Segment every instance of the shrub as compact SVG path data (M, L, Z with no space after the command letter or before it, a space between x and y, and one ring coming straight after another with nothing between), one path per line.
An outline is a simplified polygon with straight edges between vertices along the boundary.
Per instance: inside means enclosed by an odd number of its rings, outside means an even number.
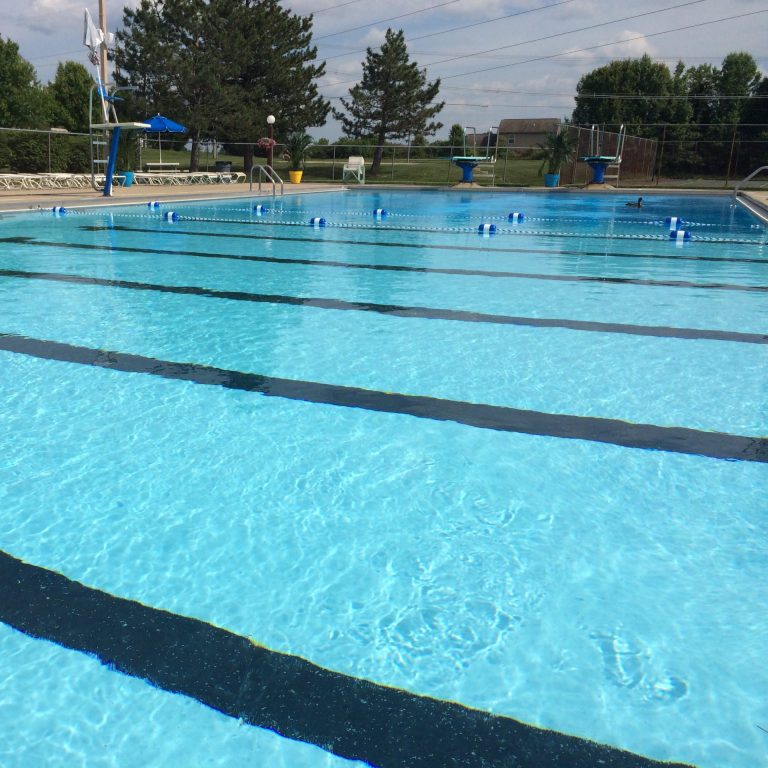
M12 171L26 173L62 172L66 170L68 156L67 147L63 141L49 140L49 135L29 133L15 134L9 141L11 154L9 163Z

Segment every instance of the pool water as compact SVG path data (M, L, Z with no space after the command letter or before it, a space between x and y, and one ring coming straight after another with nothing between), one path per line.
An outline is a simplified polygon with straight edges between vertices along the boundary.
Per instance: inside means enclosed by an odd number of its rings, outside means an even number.
M615 195L355 191L270 198L32 213L0 219L0 550L108 594L212 624L339 673L501 715L642 754L712 768L761 766L768 748L768 638L767 435L768 239L763 224L725 197L652 195L638 211ZM253 726L104 666L98 659L0 625L0 765L175 765L340 766L352 763L321 748ZM672 242L666 217L681 217L693 240ZM114 365L82 364L83 349L111 351ZM699 446L728 443L728 461ZM134 358L156 375L130 372ZM482 223L495 223L495 235L478 234Z

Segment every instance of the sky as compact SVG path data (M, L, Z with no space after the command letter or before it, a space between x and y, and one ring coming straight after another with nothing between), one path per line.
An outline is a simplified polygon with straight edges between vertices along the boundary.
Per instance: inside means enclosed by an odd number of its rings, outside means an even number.
M474 0L283 0L285 6L302 15L314 14L314 39L320 60L326 60L326 75L319 81L321 93L335 105L361 77L366 47L379 48L388 27L405 32L410 58L426 69L428 80L441 79L440 96L446 105L438 118L444 125L436 137L447 137L451 124L474 127L479 133L493 127L506 118L569 117L574 107L573 95L580 76L612 60L647 55L673 68L680 58L689 66L709 63L719 66L728 52L745 51L754 56L765 75L768 71L768 0ZM0 0L0 35L19 44L21 55L33 64L42 83L52 80L59 61L76 60L92 70L82 43L83 11L86 6L98 21L98 0L85 4L68 0ZM136 0L106 0L108 29L119 29L124 6L136 6ZM308 129L315 138L337 139L342 133L338 123L331 118L325 126ZM269 110L277 116L276 131L280 135L279 102Z

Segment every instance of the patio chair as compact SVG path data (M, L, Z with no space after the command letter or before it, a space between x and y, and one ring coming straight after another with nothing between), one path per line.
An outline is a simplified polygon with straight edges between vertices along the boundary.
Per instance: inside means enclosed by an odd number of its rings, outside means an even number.
M345 181L349 177L356 180L359 184L365 184L365 159L361 156L350 156L342 169L342 181Z

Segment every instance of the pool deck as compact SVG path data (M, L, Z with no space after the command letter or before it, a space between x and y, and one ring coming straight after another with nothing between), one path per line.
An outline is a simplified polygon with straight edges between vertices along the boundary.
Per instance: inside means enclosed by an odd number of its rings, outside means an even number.
M0 212L14 212L59 206L82 207L133 204L146 201L185 201L234 198L247 196L262 197L272 197L271 187L264 186L260 194L256 183L251 191L248 182L227 184L182 186L176 185L161 186L135 185L131 187L115 187L112 197L104 197L101 192L90 189L46 189L16 190L0 192ZM285 194L302 194L343 189L339 184L303 183L299 185L285 184Z
M58 206L85 207L132 204L151 200L166 201L184 201L234 198L251 196L256 197L271 197L271 189L265 186L260 194L256 185L251 189L248 183L181 186L176 185L162 186L135 185L129 188L115 187L113 196L107 197L92 189L52 189L8 190L0 192L0 212L16 212ZM652 190L628 187L614 190L600 189L595 192L624 196L637 193L646 196L657 194L733 194L726 190L666 189L656 188ZM286 195L304 194L318 192L339 191L347 187L338 183L323 183L303 182L299 185L285 184L284 191ZM768 220L768 191L743 191L741 195L750 201L763 220ZM474 186L479 191L553 193L547 188L486 187ZM384 189L419 189L422 187L406 185L378 185L368 184L367 188ZM579 191L568 188L558 188L557 193ZM458 185L466 190L469 185Z

